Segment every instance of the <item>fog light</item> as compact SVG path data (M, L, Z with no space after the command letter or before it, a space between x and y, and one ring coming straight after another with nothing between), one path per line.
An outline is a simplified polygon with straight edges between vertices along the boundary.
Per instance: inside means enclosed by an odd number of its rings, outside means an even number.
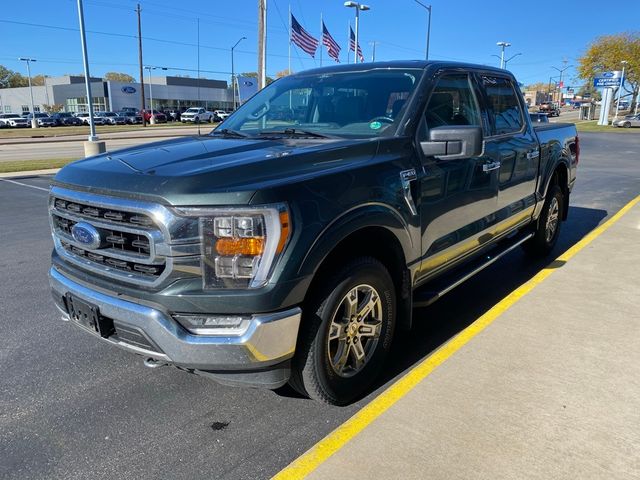
M251 317L234 315L197 315L179 314L173 316L180 324L190 332L195 334L208 335L233 336L241 336L248 330L251 321Z

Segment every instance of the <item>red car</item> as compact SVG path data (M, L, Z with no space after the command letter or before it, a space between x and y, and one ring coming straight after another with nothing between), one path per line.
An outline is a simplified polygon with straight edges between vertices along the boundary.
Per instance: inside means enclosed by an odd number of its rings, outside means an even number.
M165 114L157 110L153 110L153 115L155 118L156 123L165 123L167 122L167 118ZM150 122L151 116L151 111L149 110L145 110L139 113L139 114L144 116L144 118L146 122Z

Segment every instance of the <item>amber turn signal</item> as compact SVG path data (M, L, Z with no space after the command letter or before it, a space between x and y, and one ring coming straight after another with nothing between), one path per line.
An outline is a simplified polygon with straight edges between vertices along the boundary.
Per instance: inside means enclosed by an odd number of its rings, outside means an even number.
M216 241L216 251L221 255L225 256L242 255L253 256L262 255L264 251L264 238L260 237L258 238L221 238Z

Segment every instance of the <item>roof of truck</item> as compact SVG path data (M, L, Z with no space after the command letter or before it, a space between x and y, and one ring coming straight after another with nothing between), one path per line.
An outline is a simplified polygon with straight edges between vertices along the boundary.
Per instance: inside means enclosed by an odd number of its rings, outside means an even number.
M355 64L344 64L315 68L299 72L293 75L301 75L337 72L364 71L378 69L411 68L425 69L430 66L434 66L437 68L447 68L478 69L500 73L512 73L506 70L484 65L460 62L442 61L410 60L397 60L393 61L373 62L367 62Z

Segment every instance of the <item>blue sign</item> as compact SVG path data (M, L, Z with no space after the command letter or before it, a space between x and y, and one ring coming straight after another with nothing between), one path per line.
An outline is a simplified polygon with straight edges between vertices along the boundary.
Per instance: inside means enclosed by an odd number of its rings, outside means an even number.
M610 71L597 74L594 78L594 87L599 88L616 88L621 86L622 80L622 76L620 71Z
M252 77L239 76L237 77L238 89L238 95L240 103L244 103L246 101L258 91L257 79Z
M122 92L126 94L132 94L136 93L136 89L134 87L130 86L123 86L121 89Z

